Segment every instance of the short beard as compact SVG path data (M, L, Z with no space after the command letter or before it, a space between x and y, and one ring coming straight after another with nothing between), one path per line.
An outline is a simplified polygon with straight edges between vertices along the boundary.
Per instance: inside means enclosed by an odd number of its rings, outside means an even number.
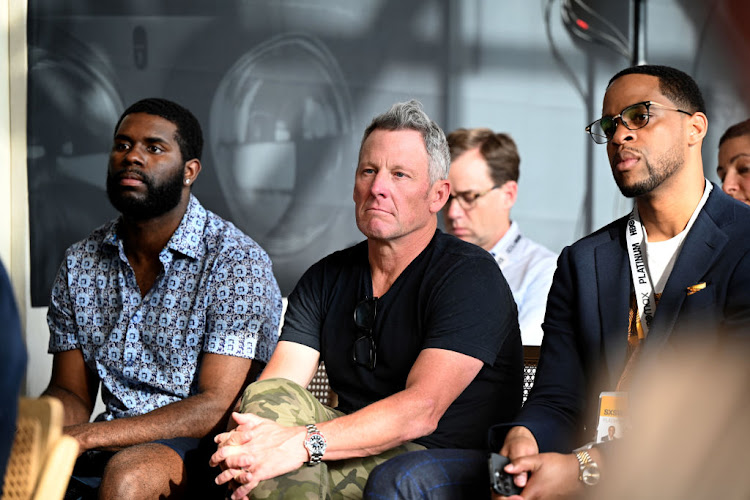
M647 170L649 175L647 179L628 186L623 185L621 181L616 178L616 182L623 196L630 198L642 196L651 192L677 171L684 162L684 156L680 155L675 148L666 152L663 156L656 162L662 166L659 170L655 169L651 163L645 160Z
M155 185L151 177L139 169L130 169L129 171L140 175L146 188L145 198L136 196L120 186L117 177L108 172L106 187L110 202L119 212L128 217L137 220L148 220L162 215L176 207L180 203L183 186L184 170L184 166L160 185Z

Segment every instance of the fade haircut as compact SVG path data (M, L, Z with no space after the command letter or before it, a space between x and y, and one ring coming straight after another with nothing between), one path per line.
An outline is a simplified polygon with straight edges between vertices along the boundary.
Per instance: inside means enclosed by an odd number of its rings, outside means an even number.
M719 141L719 147L726 141L730 139L747 135L750 135L750 118L741 122L735 124L731 126L724 132Z
M419 132L423 139L429 160L428 168L430 185L441 179L447 179L450 165L450 159L448 147L445 135L441 128L423 111L421 103L415 100L396 103L386 112L375 117L365 131L360 146L360 152L365 141L374 130L379 129L391 131L406 130L413 130Z
M643 74L657 77L659 80L659 89L661 93L680 108L691 113L700 112L706 114L706 109L704 100L701 92L694 79L687 74L677 69L668 66L656 65L642 65L627 68L619 72L609 80L608 88L616 79L629 74Z
M172 123L176 126L175 139L179 146L183 162L195 159L201 160L203 145L203 137L201 127L197 119L190 111L176 103L162 98L146 98L135 103L126 109L120 117L115 127L115 135L123 120L127 115L135 113L144 113L161 117Z
M510 181L518 181L520 173L519 171L520 159L515 142L507 133L496 133L487 128L478 128L470 129L460 128L450 133L447 138L451 158L454 162L458 157L467 151L478 148L481 155L489 167L489 173L495 185L501 186Z

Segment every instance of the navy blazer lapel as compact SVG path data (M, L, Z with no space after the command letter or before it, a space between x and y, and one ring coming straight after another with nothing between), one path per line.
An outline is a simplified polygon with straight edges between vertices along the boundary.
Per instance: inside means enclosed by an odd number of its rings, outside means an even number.
M628 310L630 301L631 277L624 237L625 227L624 223L613 225L610 229L611 240L596 247L595 252L596 277L598 289L598 296L592 297L599 302L599 314L601 322L601 337L603 354L606 359L611 382L616 383L620 376L624 365L627 343Z
M715 185L705 205L687 236L684 242L659 302L650 331L648 342L651 350L664 343L671 334L684 301L687 296L687 288L701 282L729 240L725 232L717 225L716 220L722 224L731 222L734 216L731 206L719 196L715 196L720 188Z

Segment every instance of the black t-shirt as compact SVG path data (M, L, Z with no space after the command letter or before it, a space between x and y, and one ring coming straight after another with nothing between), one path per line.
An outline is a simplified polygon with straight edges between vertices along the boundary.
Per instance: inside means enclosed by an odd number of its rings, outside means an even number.
M325 257L306 272L290 295L281 340L299 343L317 349L326 365L331 387L339 396L339 410L350 413L403 390L413 364L423 348L438 348L459 352L482 360L485 364L477 376L447 410L434 433L414 441L430 448L485 448L488 427L497 423L510 421L518 411L522 401L523 355L516 308L511 292L494 259L485 250L438 231L429 244L408 266L378 301L373 334L377 348L376 368L372 371L353 362L352 353L354 342L362 333L354 323L354 309L365 297L373 297L366 241Z

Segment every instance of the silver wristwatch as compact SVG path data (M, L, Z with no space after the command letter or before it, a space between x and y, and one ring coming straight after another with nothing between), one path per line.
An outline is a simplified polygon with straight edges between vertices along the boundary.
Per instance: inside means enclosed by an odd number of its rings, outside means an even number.
M307 463L308 466L313 466L319 464L326 449L327 444L325 439L314 424L309 424L306 426L307 430L307 434L304 445L309 454L309 460Z

